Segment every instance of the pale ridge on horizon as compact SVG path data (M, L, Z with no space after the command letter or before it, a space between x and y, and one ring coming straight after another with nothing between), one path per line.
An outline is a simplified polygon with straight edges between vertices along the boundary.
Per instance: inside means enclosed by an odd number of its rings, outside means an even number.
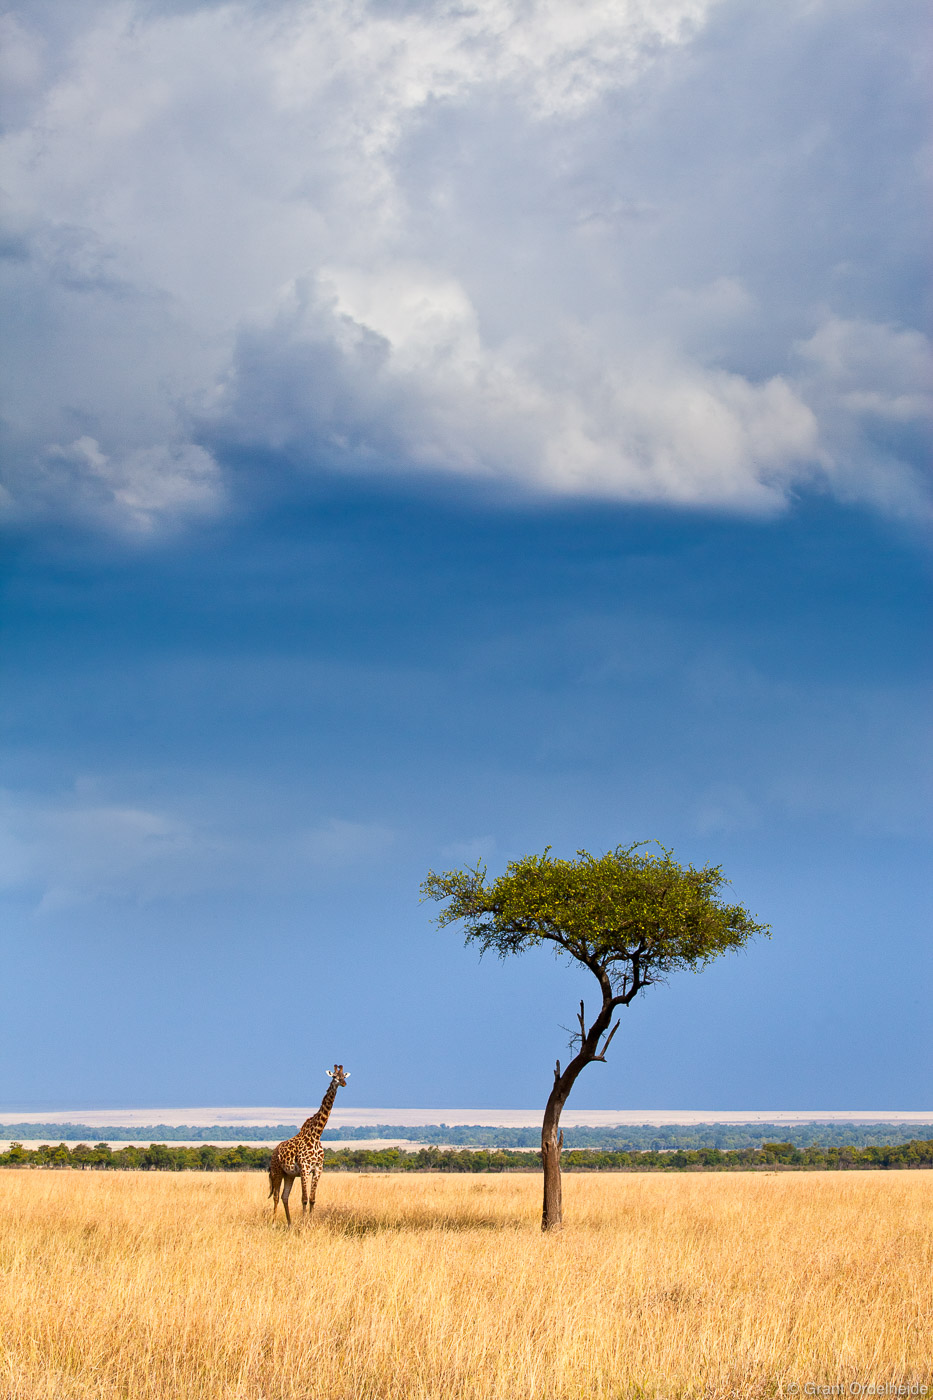
M926 1110L640 1110L626 1109L584 1110L564 1109L561 1122L566 1126L670 1126L709 1123L735 1124L860 1123L933 1123L933 1108ZM256 1126L286 1124L303 1121L315 1107L310 1103L297 1107L209 1107L130 1109L75 1109L39 1111L0 1111L0 1124L68 1122L126 1127L155 1125L176 1126ZM383 1124L412 1127L444 1124L450 1126L529 1127L539 1125L544 1107L531 1109L395 1108L335 1108L330 1115L329 1127L365 1127Z

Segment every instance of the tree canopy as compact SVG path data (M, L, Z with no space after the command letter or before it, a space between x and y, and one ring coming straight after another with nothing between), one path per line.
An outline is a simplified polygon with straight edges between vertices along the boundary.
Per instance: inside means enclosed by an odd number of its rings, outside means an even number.
M678 970L698 971L723 952L740 948L755 934L769 934L768 927L755 921L743 906L721 902L719 894L728 883L720 866L680 866L663 846L648 852L643 841L596 857L581 849L575 861L551 856L550 849L509 863L505 872L488 885L485 867L429 874L422 887L426 897L450 901L437 917L439 927L463 920L467 939L504 958L545 942L587 966L619 1004L627 1003L638 991Z

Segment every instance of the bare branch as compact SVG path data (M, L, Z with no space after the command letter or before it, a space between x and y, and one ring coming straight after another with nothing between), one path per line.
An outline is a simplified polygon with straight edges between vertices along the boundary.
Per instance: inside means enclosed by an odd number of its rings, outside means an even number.
M601 1052L594 1057L595 1060L605 1062L606 1052L608 1049L612 1039L620 1025L620 1021L618 1019L615 1024L610 1030L606 1040L603 1045Z

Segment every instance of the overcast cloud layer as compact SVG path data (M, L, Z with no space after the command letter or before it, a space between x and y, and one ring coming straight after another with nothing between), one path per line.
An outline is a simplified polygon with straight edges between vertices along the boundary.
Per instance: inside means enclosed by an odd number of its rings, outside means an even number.
M5 7L4 280L13 328L4 507L17 519L74 513L121 530L147 530L224 509L236 489L227 465L243 448L273 450L297 470L448 475L498 491L773 512L808 485L902 515L928 509L920 446L931 416L930 345L923 332L924 5L898 0L789 0L779 6L724 0L481 0L469 6L326 0L311 4L21 3Z

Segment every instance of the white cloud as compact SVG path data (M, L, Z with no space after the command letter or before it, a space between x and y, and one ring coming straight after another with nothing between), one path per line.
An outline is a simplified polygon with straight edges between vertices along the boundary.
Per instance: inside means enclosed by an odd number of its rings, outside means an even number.
M911 299L872 290L893 208L913 197L914 166L879 159L869 190L855 161L873 162L863 131L838 121L838 93L816 79L827 42L851 57L852 83L873 83L882 105L906 104L900 130L909 141L912 86L896 67L912 40L870 2L855 26L844 4L794 2L775 14L746 0L491 0L417 7L334 0L318 4L170 4L101 0L62 15L22 2L6 14L13 98L2 153L10 202L5 280L17 360L11 370L8 491L13 511L74 510L137 530L222 507L225 491L217 459L233 444L286 450L290 460L342 471L442 472L525 491L766 511L780 508L794 484L818 478L841 495L914 510L924 498L910 441L879 438L877 422L913 426L929 395L919 379L929 344L908 323ZM857 215L863 258L847 232Z
M53 470L60 464L68 468L68 482L72 503L76 506L81 490L96 514L110 514L116 524L146 532L167 515L215 511L218 507L221 493L219 468L210 454L202 448L189 443L133 449L121 458L108 457L94 438L83 436L64 447L55 443L46 450L46 465Z
M887 509L911 516L930 514L929 483L898 447L912 433L918 447L916 458L922 462L933 422L933 346L918 330L829 316L811 337L797 344L809 398L815 403L825 426L825 465L840 494L872 498Z
M183 884L188 888L197 866L204 861L205 844L188 825L165 814L134 806L73 800L48 804L4 794L1 882L8 889L24 888L33 892L42 913L95 898L153 898Z
M819 428L813 412L782 375L754 384L740 375L698 365L663 344L607 352L597 336L578 324L564 324L562 337L532 345L517 338L492 350L482 344L475 312L460 285L405 265L379 276L326 268L320 293L305 286L292 288L269 321L243 335L234 372L212 405L211 418L218 433L284 447L301 443L307 455L350 470L417 469L509 481L546 494L722 506L767 511L781 505L785 487L818 452Z
M344 877L388 854L398 834L384 825L331 818L310 827L248 830L141 805L107 799L95 782L84 781L70 794L47 800L0 792L0 889L26 891L41 914L98 900L140 902L189 896L202 891L261 890L302 887Z
M839 409L852 416L878 417L895 423L928 422L933 420L933 350L927 337L919 332L887 325L829 317L810 338L798 344L797 350L802 359L810 365L819 383L832 393Z

